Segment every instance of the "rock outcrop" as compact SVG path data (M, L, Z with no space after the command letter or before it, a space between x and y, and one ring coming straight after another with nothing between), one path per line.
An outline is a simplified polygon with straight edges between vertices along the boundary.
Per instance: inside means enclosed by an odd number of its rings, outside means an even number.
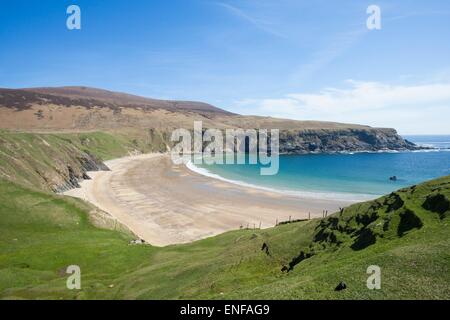
M0 160L9 165L0 168L0 177L22 183L28 186L36 186L58 192L77 187L79 179L88 179L86 172L107 169L100 159L105 153L112 157L123 156L135 151L142 152L167 152L177 143L169 140L174 129L193 130L194 121L201 121L204 129L212 128L221 130L234 129L278 129L280 134L279 153L286 154L348 152L398 150L413 150L419 147L399 136L394 129L374 128L362 125L314 121L300 121L267 117L245 116L234 114L204 103L196 102L158 100L84 87L63 87L65 88L0 89L0 129L7 129L4 134L0 134ZM97 138L91 146L88 138L83 138L81 133L95 131L100 135L112 131L110 137ZM78 132L80 136L25 133L13 134L16 130L23 132ZM111 148L107 153L104 148Z
M109 169L102 161L86 152L82 152L75 159L75 166L71 165L68 165L67 168L59 168L59 175L55 177L53 184L50 186L55 193L63 192L71 189L80 187L79 181L84 180L89 180L90 178L87 174L88 171L108 171Z
M414 150L416 146L400 137L394 129L374 128L363 125L317 121L301 121L268 117L246 116L231 113L205 103L195 102L157 100L120 93L85 87L61 87L63 88L0 89L0 116L3 120L0 124L0 128L19 130L45 130L58 131L70 129L83 131L102 130L138 130L150 132L149 139L157 150L164 151L171 147L170 136L174 129L193 130L194 121L201 121L204 129L211 128L222 130L231 129L278 129L280 133L280 152L287 154L392 150Z
M82 145L78 136L60 136L51 134L47 135L28 133L6 133L0 133L0 161L3 165L0 168L0 178L5 178L14 182L30 187L36 187L40 189L57 192L62 192L79 186L78 182L85 179L90 179L86 172L90 171L109 170L100 158L88 151L86 145Z
M337 130L327 129L296 131L292 130L284 131L280 131L280 153L287 154L322 153L335 152L377 151L384 150L414 150L419 148L416 145L402 138L394 129L372 128L366 129L339 129Z

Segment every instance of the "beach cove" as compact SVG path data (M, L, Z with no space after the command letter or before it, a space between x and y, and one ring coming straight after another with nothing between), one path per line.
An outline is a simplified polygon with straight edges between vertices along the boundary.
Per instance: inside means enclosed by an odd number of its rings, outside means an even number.
M152 245L159 246L190 242L241 228L269 228L282 221L322 217L324 210L332 213L354 202L349 200L322 199L296 196L247 187L215 179L193 172L183 165L174 165L168 154L145 154L106 161L105 164L112 170L106 171L88 172L91 179L80 182L81 188L73 189L63 194L80 198L93 204L103 211L107 212L141 238Z

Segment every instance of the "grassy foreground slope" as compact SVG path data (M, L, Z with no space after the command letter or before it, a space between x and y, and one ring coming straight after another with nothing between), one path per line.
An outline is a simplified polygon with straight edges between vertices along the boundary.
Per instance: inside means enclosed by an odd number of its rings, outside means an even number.
M125 156L137 152L142 153L160 151L165 151L166 148L159 133L151 130L146 131L138 130L124 130L113 132L50 133L31 133L0 130L0 178L6 179L25 186L45 190L58 190L69 182L82 178L87 169L95 170L102 166L102 161Z
M313 299L407 299L450 299L450 176L396 192L376 200L354 205L327 218L283 225L267 230L239 230L189 244L157 248L145 245L129 245L130 235L116 231L97 229L91 225L88 218L89 206L78 200L32 190L4 180L0 180L0 298L101 299L109 298L116 299L216 298ZM66 289L66 266L75 264L81 266L82 289L74 292ZM382 274L382 290L369 290L366 286L366 270L369 265L380 265ZM348 289L338 292L333 290L340 281L345 281ZM264 243L268 247L267 251L261 249Z

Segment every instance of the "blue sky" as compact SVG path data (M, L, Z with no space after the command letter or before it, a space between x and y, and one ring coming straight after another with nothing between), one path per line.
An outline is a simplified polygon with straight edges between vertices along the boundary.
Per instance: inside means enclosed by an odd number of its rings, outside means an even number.
M353 122L385 127L394 127L404 134L437 133L450 134L450 2L445 0L435 1L384 1L344 0L338 1L262 0L220 1L196 0L162 1L135 0L131 1L57 0L28 1L22 0L2 1L0 8L0 86L9 88L43 86L82 85L132 93L150 97L205 101L234 112L299 119ZM82 29L70 31L66 28L66 9L71 3L81 6ZM366 7L376 3L381 9L382 30L366 29Z

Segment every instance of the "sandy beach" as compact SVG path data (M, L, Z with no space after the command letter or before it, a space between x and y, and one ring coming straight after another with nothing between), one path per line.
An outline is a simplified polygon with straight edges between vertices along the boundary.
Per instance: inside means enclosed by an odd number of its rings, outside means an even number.
M242 227L263 228L273 227L277 221L308 218L308 213L311 212L311 218L322 216L322 211L327 209L329 213L337 211L339 207L350 205L348 201L314 199L304 198L250 188L206 177L191 171L183 165L174 165L167 154L147 154L117 159L105 162L111 171L91 172L87 174L93 179L80 182L81 188L70 190L64 194L84 199L110 214L144 240L152 245L159 246L189 242L212 236Z

